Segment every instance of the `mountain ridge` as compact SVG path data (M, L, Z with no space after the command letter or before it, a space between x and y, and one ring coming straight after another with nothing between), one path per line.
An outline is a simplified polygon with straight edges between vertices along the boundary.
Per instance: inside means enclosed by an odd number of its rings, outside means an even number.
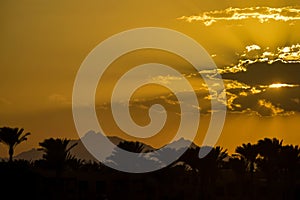
M72 149L71 149L70 153L76 157L76 158L88 161L99 161L87 150L82 141L88 138L93 139L93 137L106 137L102 134L100 133L96 133L93 131L88 131L81 139L75 140L71 140L69 145L71 145L75 143L79 143ZM38 150L37 148L33 148L27 151L24 151L14 156L14 159L20 160L21 159L32 161L42 159L43 152ZM195 148L198 146L197 145L187 139L181 138L169 144L168 143L168 147L172 149L178 150L188 145L188 143L191 148ZM126 140L116 136L107 136L108 139L115 145L117 145L121 142L126 141L128 140ZM146 151L152 151L157 150L157 149L148 144L142 143L143 144ZM131 141L134 142L136 141ZM108 153L110 152L105 152Z

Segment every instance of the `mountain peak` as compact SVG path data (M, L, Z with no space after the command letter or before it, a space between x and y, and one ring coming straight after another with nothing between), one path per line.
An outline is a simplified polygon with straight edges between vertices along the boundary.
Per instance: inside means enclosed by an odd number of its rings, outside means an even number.
M191 141L182 137L177 140L169 144L169 147L174 149L178 150L182 148L190 147L190 146L194 148L195 147L197 146Z

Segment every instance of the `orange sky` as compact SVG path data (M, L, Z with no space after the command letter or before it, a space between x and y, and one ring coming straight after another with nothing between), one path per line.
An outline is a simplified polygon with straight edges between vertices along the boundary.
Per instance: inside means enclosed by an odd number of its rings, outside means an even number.
M48 137L57 137L78 138L72 117L71 103L73 83L77 72L82 62L89 52L99 43L110 36L119 32L133 28L149 26L165 27L177 30L195 39L212 55L216 55L214 59L219 68L236 65L239 61L250 60L266 51L275 52L278 48L289 46L300 43L299 38L300 24L296 18L289 21L273 21L261 23L254 19L243 21L235 21L230 19L218 21L208 27L201 21L188 22L177 19L183 16L199 15L206 11L223 10L230 7L246 8L259 6L274 7L282 7L291 6L297 8L297 1L235 1L199 1L195 0L181 1L168 0L164 1L139 1L135 0L115 1L94 0L90 1L73 0L65 1L54 1L23 0L19 1L0 1L0 23L2 28L0 34L0 71L1 77L0 92L0 126L22 127L32 133L28 141L16 148L17 153L37 146L39 142ZM237 89L248 94L247 98L241 95L236 98L233 105L241 104L241 108L235 107L228 113L224 129L218 143L231 151L238 145L244 142L254 142L263 137L278 137L287 143L300 144L299 107L299 88L270 88L256 96L247 90ZM297 85L294 68L299 69L300 54L295 56L287 55L283 59L296 59L293 69L289 72L291 64L282 62L278 65L264 65L263 57L254 63L252 68L247 69L246 76L241 73L223 74L230 83L235 80L248 85L251 89L269 85L280 81L284 83ZM157 56L160 52L141 52L136 62L134 55L126 59L121 58L117 65L111 69L111 73L122 73L120 66L127 65L131 67L136 63L147 62L152 59L160 60L180 69L185 72L189 70L187 65L172 55ZM203 115L198 138L200 140L208 123L208 116ZM246 51L246 47L254 44L258 45L262 52L249 51L246 56L240 56ZM102 90L97 90L97 97L100 106L105 100L105 95ZM201 79L190 79L194 86L200 88L202 83ZM157 95L149 89L141 95L149 97ZM0 144L0 156L6 155L6 149ZM270 66L274 66L273 73L261 70ZM159 139L149 141L155 145L163 140ZM258 105L259 100L265 100L263 105ZM168 134L172 128L168 128L163 134ZM106 89L112 86L108 80L108 85ZM108 72L107 77L113 76ZM252 110L246 113L247 108ZM281 55L279 50L277 57ZM232 96L233 90L228 98Z

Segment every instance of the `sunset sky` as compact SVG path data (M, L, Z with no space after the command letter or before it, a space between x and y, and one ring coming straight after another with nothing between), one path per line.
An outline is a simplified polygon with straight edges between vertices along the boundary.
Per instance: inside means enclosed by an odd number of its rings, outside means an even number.
M236 146L246 142L254 142L265 137L276 137L284 140L284 144L300 144L300 6L298 0L253 0L249 1L233 0L214 0L210 1L198 0L154 0L150 1L136 0L121 0L115 1L93 0L86 1L78 0L52 1L42 0L2 0L0 4L0 43L0 72L1 76L0 93L0 126L20 127L32 133L28 140L15 149L17 153L37 147L39 142L49 137L78 138L72 116L72 93L74 80L82 62L91 50L102 41L114 34L133 28L146 27L162 27L177 30L193 38L205 48L214 60L223 79L226 90L228 112L223 132L217 143L232 152ZM171 53L149 49L131 52L119 58L112 64L99 84L96 96L96 108L100 123L109 134L132 139L117 128L112 119L109 99L113 86L121 75L134 66L151 62L157 62L171 66L181 72L192 84L198 98L201 116L198 134L195 140L197 144L201 143L209 122L210 112L210 98L219 98L209 94L206 86L198 73L183 59ZM155 103L164 105L169 114L166 126L157 136L141 140L156 147L163 145L172 138L180 116L178 102L174 95L164 88L156 86L144 86L133 95L131 109L133 118L138 124L145 125L149 122L147 116L149 106ZM158 76L153 78L164 83L175 82L180 78L171 76ZM206 71L206 76L213 78L217 71ZM7 155L6 149L0 145L0 156ZM185 138L190 139L189 130Z

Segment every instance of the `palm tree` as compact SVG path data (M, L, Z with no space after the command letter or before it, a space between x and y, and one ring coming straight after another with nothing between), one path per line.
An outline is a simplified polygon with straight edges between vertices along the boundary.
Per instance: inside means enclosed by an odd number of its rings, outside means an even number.
M125 171L132 171L132 169L141 170L141 169L145 170L146 169L157 168L160 164L160 163L147 157L142 153L146 153L150 152L146 149L144 144L139 142L125 141L123 141L118 144L118 148L115 148L111 155L106 158L107 165L108 164L112 166L120 167ZM137 154L135 155L131 154L133 153ZM132 152L130 153L128 155L128 152Z
M207 158L211 159L215 164L215 165L217 168L221 168L223 167L224 159L228 157L227 149L223 149L222 147L218 146L217 146L211 150L207 156Z
M194 171L198 172L200 169L201 164L201 160L199 159L199 155L200 147L197 146L196 148L191 148L191 147L187 149L184 153L179 159L178 161L180 162L184 162L187 165L191 167Z
M219 170L223 165L224 160L227 156L227 151L222 148L218 146L213 148L207 146L204 147L189 148L179 159L179 161L183 161L187 165L191 167L196 176L195 177L200 183L198 187L199 194L201 194L203 199L207 199L214 198L215 192L214 188L215 188L216 181L219 174ZM210 152L203 158L199 158L199 152L201 148L202 148Z
M207 156L203 157L205 158L200 159L199 156L200 147L190 148L183 154L179 160L184 162L189 165L195 170L197 171L205 169L210 170L221 168L223 164L224 159L228 156L226 148L225 151L222 147L218 146L214 148L210 147L201 147L202 148L207 148L211 149Z
M70 155L67 159L65 163L68 168L69 169L73 170L77 170L81 169L84 165L85 164L85 160L78 158L73 155Z
M243 165L247 168L244 170L250 172L250 184L248 188L248 191L250 191L251 198L255 198L253 197L254 193L254 189L255 185L253 184L254 180L254 177L255 165L257 161L258 153L257 145L256 144L252 144L248 143L246 144L242 144L242 146L238 146L235 151L239 156L241 161L245 161L245 165Z
M128 151L136 153L141 153L143 152L145 148L144 144L143 144L139 142L125 141L121 141L123 142L120 142L117 146L122 149Z
M298 145L295 146L291 145L285 145L287 146L283 146L280 153L280 166L282 169L284 171L291 175L293 175L295 171L300 160L300 149Z
M282 178L281 180L281 184L286 186L286 194L289 199L295 199L297 198L294 192L292 192L296 190L297 170L298 168L299 170L300 153L300 149L298 145L295 146L291 145L285 145L287 146L283 146L280 152L279 163L280 177Z
M282 139L280 142L278 139L274 138L273 139L267 138L262 139L264 140L259 140L257 145L259 153L262 156L267 160L274 159L278 156L278 154L280 151L282 147Z
M244 159L243 157L238 157L237 155L233 155L229 158L229 162L228 163L230 168L240 177L244 174L245 174L245 172L247 168L247 163Z
M182 155L184 150L183 148L178 149L170 148L164 148L160 149L151 153L151 156L156 159L158 159L156 160L162 164L162 166L167 166L168 163L168 168L172 168L173 167L177 164L179 164L178 159L175 160L174 157L176 158L176 155Z
M247 144L242 144L242 146L238 146L235 151L246 163L247 170L246 168L246 170L250 172L252 178L255 168L255 164L258 154L258 150L257 145L253 145L249 143Z
M59 176L61 172L64 168L68 160L71 160L75 158L70 154L70 150L75 147L78 143L76 143L72 144L69 148L69 144L71 140L67 139L62 139L56 138L58 139L49 138L51 139L46 139L38 144L42 147L37 150L39 150L44 152L43 159L48 167L56 170L57 176Z
M208 178L209 183L214 183L216 179L221 168L223 168L224 164L224 159L228 156L227 151L227 150L219 146L212 148L208 154L203 158L200 159L201 164L200 165L200 170L202 174L202 177L206 177L207 180ZM201 147L204 148L209 148L207 147Z
M27 140L27 136L31 135L30 134L29 132L24 134L23 133L24 129L6 127L2 127L1 129L0 127L0 142L8 146L9 150L9 162L12 162L14 153L14 148L15 150L16 146L22 142Z
M258 152L261 157L258 161L258 166L261 171L266 175L269 182L274 182L274 180L279 178L278 173L279 173L280 157L280 153L282 149L282 139L280 142L278 139L274 138L273 139L267 138L262 139L264 140L259 140L257 144L257 146Z

